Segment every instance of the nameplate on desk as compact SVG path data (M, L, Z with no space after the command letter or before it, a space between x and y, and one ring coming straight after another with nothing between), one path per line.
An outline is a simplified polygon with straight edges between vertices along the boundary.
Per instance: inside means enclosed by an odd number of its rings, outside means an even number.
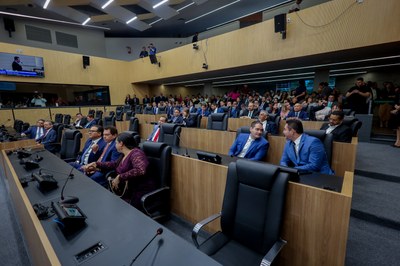
M211 153L197 151L197 156L199 160L210 162L210 163L221 164L221 162L222 158L219 155Z

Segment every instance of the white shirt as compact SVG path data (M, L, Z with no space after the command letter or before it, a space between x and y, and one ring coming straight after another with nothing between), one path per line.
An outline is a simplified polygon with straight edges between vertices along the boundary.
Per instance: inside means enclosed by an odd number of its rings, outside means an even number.
M36 140L40 139L43 135L43 128L41 127L37 127L36 137L35 140Z
M293 141L295 145L295 149L296 157L300 156L299 155L299 148L301 140L302 134L294 141Z
M339 126L341 124L333 126L329 125L329 126L326 130L326 134L330 134L333 130Z
M84 156L83 159L83 161L82 161L84 165L88 164L88 162L89 156L92 151L92 148L94 144L98 144L96 143L102 138L98 138L98 139L92 141L91 145L90 146L83 156Z
M254 140L254 139L251 138L251 135L249 135L249 137L241 152L238 156L240 158L244 158L244 157L246 154L251 145Z
M264 132L267 132L267 120L263 121L264 122L259 121L262 123Z

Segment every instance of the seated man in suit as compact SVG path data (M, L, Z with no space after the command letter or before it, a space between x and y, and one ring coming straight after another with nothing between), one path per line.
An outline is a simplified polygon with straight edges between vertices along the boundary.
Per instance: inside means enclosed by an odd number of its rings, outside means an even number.
M76 119L74 123L72 125L77 128L82 128L86 125L85 124L82 119L83 117L82 113L77 113L76 115Z
M76 162L69 163L71 166L82 171L84 170L83 166L93 162L97 161L100 157L106 144L102 137L103 133L103 127L99 125L93 125L89 130L88 135L89 133L89 138L86 142L84 147L82 151L82 155L77 158Z
M42 137L37 140L37 142L43 144L45 149L51 152L52 153L54 153L58 151L58 148L56 144L55 146L57 139L57 134L55 130L53 129L53 125L52 121L46 120L43 125L45 130L45 131Z
M230 107L230 109L228 113L230 118L238 118L239 116L239 112L238 105L236 101L233 101Z
M351 142L352 138L352 132L350 128L342 123L344 118L344 113L341 111L334 111L330 114L329 119L329 123L323 124L321 128L319 129L327 131L326 132L326 134L333 134L333 140L339 142Z
M284 166L293 167L304 172L319 172L325 174L334 174L328 163L327 156L322 143L320 140L316 138L303 133L303 126L301 120L293 118L287 120L283 133L287 140L281 158L280 165Z
M190 117L189 110L189 108L184 108L182 112L182 120L183 118L182 125L183 125L187 127L196 127L194 119Z
M152 133L149 136L146 140L149 141L158 142L158 138L160 133L160 128L163 123L166 123L167 120L166 117L162 116L159 119L158 123L155 125L154 125Z
M25 131L21 133L21 136L24 137L28 135L30 139L35 139L37 142L44 134L44 124L45 120L43 119L38 119L36 125L37 126L32 126L30 127Z
M247 118L245 117L253 119L257 118L259 113L258 108L256 111L254 108L254 104L253 102L249 102L246 110L244 110L241 116L241 118Z
M228 155L232 156L236 156L240 158L247 158L247 159L260 161L266 156L269 145L268 141L262 137L263 131L263 127L261 122L257 121L252 121L250 129L250 134L242 133L238 136L232 145L229 151Z
M86 128L90 128L94 125L96 125L96 120L94 119L94 115L92 114L88 114L87 117L87 122L85 126L83 127Z
M197 110L199 111L197 111L200 116L204 117L208 117L210 113L209 112L207 109L207 105L206 104L202 104L201 106L202 107Z
M210 108L210 112L211 114L214 113L224 113L224 112L220 107L219 109L216 103L212 103Z
M268 112L265 110L261 110L258 117L258 120L261 124L262 122L264 132L270 133L273 135L277 135L278 133L276 122L268 121Z
M288 114L286 118L287 119L291 117L295 117L301 120L309 120L307 112L303 111L302 109L302 105L300 103L296 103L293 108Z
M178 109L176 109L175 108L174 113L170 121L168 122L172 123L177 124L182 124L183 120L182 115L181 117L180 110Z
M115 140L118 136L118 132L116 128L112 126L108 126L110 127L105 127L103 133L103 140L104 140L106 144L100 156L97 160L97 162L104 162L115 161L119 159L121 154L117 151L115 144ZM105 177L106 173L99 171L88 172L87 164L82 167L86 175L90 177L90 178L98 183L103 186L107 186L107 181Z

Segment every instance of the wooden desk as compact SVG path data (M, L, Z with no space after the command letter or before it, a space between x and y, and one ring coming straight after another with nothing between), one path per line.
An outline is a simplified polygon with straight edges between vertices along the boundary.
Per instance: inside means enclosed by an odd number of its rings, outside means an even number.
M228 121L228 131L234 131L236 132L238 128L245 126L250 126L253 121L256 121L256 119L242 118L229 118Z
M326 121L302 121L304 131L305 130L319 130L321 127ZM285 126L286 122L285 120L281 120L280 123L278 130L278 135L283 135L283 130Z
M22 140L10 142L1 142L0 145L0 150L5 150L23 148L29 148L40 147L38 148L44 147L40 144L37 144L35 140L33 139L25 139L27 140Z
M342 193L334 192L296 183L289 182L282 233L282 237L289 242L282 251L279 265L307 265L311 266L330 265L344 265L352 196L353 172L345 172ZM172 211L190 222L195 223L211 215L221 211L227 172L227 166L213 164L173 154L172 159L172 186L171 197ZM212 223L207 229L213 232L219 229L219 221Z

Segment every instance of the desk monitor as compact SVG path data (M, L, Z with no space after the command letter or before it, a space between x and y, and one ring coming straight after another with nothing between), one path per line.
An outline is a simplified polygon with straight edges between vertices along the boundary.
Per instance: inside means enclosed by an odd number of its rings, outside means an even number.
M205 161L217 164L221 164L221 160L222 158L218 155L217 154L202 152L198 151L196 152L199 160Z

